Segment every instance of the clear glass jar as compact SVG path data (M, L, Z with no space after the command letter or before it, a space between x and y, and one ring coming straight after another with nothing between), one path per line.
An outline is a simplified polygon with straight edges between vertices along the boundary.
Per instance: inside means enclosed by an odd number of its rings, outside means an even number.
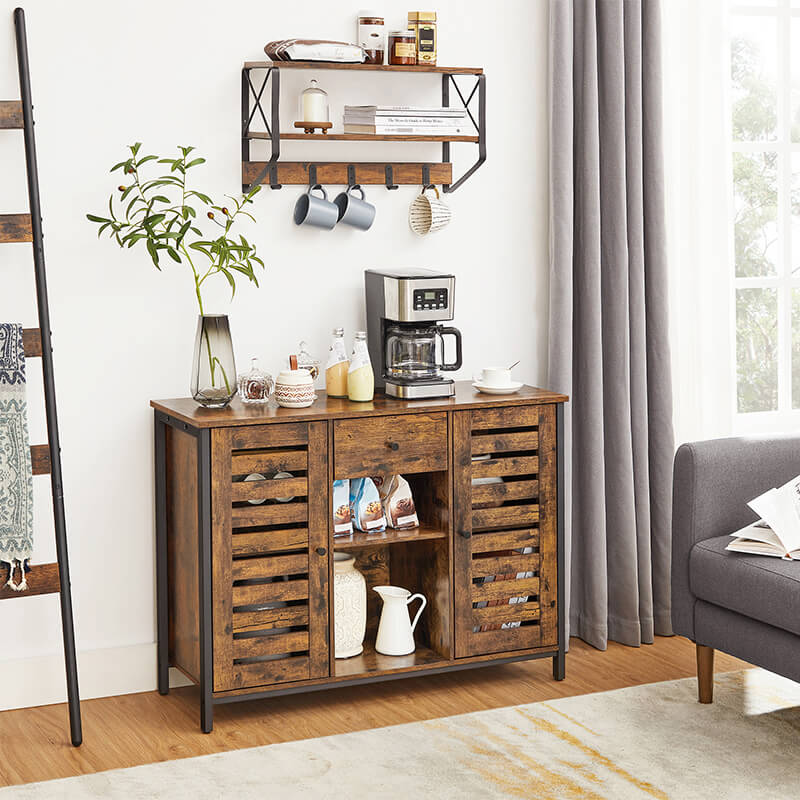
M297 369L305 369L309 371L313 380L316 381L320 371L320 362L311 355L308 351L308 343L302 340L299 345L299 350L297 356Z
M245 404L267 404L274 387L274 380L270 374L259 369L258 364L258 359L254 357L251 361L251 367L250 371L239 376L238 381L238 390L241 401Z
M319 87L316 80L312 79L308 88L303 91L300 96L300 104L299 111L301 120L307 122L329 122L329 113L328 96L326 92Z
M348 396L351 401L358 402L368 402L372 400L374 395L374 375L367 347L366 332L360 331L355 333L355 339L348 372Z
M434 326L389 326L386 331L386 371L387 377L414 379L438 378L437 351L437 333Z

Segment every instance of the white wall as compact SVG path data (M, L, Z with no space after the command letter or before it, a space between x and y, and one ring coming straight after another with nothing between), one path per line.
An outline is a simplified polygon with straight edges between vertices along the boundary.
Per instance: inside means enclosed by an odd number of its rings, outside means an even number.
M196 308L187 269L171 262L158 274L143 251L121 251L107 240L99 242L84 213L101 212L120 177L107 174L131 141L142 140L147 151L168 155L177 144L194 144L209 163L194 173L206 191L236 193L240 183L240 69L242 61L262 58L265 41L292 36L353 39L358 6L317 0L293 3L142 0L133 5L97 0L64 3L30 0L26 3L59 404L77 634L84 697L155 688L155 633L151 399L187 395ZM254 209L258 222L247 230L268 264L259 289L242 284L231 307L225 285L210 293L206 309L229 312L240 368L255 354L274 373L302 337L323 360L331 327L344 324L348 339L364 322L362 272L372 266L424 266L452 270L457 276L456 319L464 337L465 378L482 364L520 360L519 376L539 384L545 376L547 265L546 140L546 2L506 0L495 9L477 0L438 0L441 64L484 65L488 78L488 161L457 193L446 196L455 213L449 229L426 240L414 237L405 220L415 188L367 190L379 213L370 233L342 230L326 233L294 228L290 215L300 187L261 192ZM54 702L64 697L57 599L52 596L0 604L0 708ZM317 78L330 95L333 121L339 125L342 103L439 101L439 77L319 72ZM29 245L5 245L0 252L0 319L37 325ZM282 154L289 159L437 160L441 153L437 145L286 143ZM27 210L21 133L1 132L0 214ZM0 0L0 99L18 98L11 1ZM37 562L54 559L47 479L36 482ZM32 439L43 442L40 368L34 364L29 381ZM293 119L297 94L313 71L284 77L284 131ZM409 3L392 0L379 4L391 29L402 25ZM453 145L456 170L470 165L475 146Z

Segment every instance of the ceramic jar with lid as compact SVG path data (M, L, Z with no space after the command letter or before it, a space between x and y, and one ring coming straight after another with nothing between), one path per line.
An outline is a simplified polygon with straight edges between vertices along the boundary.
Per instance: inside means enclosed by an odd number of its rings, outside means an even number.
M334 607L334 642L335 658L349 658L360 654L363 650L363 642L365 637L367 608L366 583L364 576L356 569L354 556L345 552L334 552L334 585L333 589Z
M279 406L290 408L303 408L311 406L316 398L313 379L310 372L306 369L288 369L280 372L275 382L274 396Z
M365 51L366 57L365 64L383 64L385 47L384 36L384 20L383 15L375 11L363 10L358 13L357 28L357 42Z

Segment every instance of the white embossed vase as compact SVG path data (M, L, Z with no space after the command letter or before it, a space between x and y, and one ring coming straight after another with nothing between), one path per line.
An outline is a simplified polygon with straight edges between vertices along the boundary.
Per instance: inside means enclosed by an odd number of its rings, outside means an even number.
M367 605L366 582L362 574L356 569L354 556L344 552L335 552L334 557L334 637L335 657L339 659L352 657L360 654L363 650L363 643L365 635Z

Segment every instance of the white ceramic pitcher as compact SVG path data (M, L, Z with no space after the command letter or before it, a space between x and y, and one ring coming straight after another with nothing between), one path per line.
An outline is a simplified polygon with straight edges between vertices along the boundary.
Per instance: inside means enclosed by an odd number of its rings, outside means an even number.
M403 588L392 586L377 586L373 589L382 597L383 605L377 635L375 648L377 652L386 655L395 656L406 655L414 652L415 648L413 632L423 610L427 604L427 600L423 595L418 593L414 594ZM407 607L414 599L420 599L422 603L413 621L410 621Z

